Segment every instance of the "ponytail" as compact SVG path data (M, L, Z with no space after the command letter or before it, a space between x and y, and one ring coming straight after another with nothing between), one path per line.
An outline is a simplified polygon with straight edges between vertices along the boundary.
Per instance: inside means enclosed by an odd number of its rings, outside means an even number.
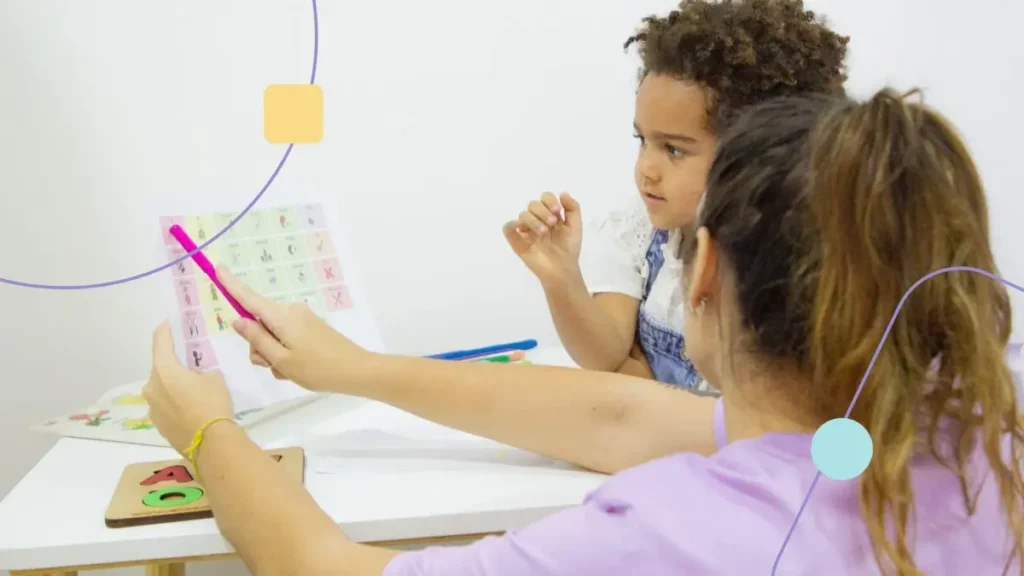
M888 90L861 104L845 103L822 115L810 138L807 226L815 230L821 240L806 258L805 270L816 270L812 291L814 304L808 319L808 365L816 379L811 409L825 418L845 412L906 289L931 271L952 266L967 266L997 273L989 244L987 209L979 176L962 141L939 115ZM899 574L917 575L907 531L913 508L909 466L914 455L926 450L959 477L967 511L972 513L981 478L968 478L967 464L979 443L991 468L1019 556L1024 533L1024 484L1021 469L1024 422L1005 355L1011 328L1010 301L1003 285L980 274L958 271L940 274L922 283L906 300L875 362L850 416L870 431L874 446L873 461L861 478L861 506L879 564Z

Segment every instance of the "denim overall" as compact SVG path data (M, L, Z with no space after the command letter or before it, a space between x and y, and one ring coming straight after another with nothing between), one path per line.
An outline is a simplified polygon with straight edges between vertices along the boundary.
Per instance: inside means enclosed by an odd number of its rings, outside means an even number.
M665 262L663 247L668 237L668 232L659 229L654 234L650 245L645 256L648 268L648 275L643 291L637 326L638 339L655 379L664 383L693 391L703 380L688 358L683 357L684 339L682 334L649 317L643 305L653 284Z

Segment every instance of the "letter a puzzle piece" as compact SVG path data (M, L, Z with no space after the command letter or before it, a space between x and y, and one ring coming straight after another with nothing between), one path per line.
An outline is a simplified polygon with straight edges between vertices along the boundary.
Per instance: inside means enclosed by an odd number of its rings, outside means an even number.
M140 483L143 486L151 486L159 483L170 482L175 482L181 484L189 483L193 481L192 475L184 465L173 465L157 471L151 476Z

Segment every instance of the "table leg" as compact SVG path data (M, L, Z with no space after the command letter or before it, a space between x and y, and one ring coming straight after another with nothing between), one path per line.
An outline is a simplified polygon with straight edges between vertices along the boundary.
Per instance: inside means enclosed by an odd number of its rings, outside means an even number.
M185 565L184 563L170 563L166 564L151 564L146 566L146 576L185 576L186 572Z

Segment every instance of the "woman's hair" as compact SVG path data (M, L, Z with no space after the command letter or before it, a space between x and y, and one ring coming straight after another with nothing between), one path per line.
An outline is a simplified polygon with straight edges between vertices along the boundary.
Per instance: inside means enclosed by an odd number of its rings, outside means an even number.
M809 377L811 387L787 388L781 383L768 394L820 424L845 413L905 292L920 278L943 267L969 266L997 274L990 245L986 201L980 178L963 142L941 116L906 97L884 90L865 103L826 97L783 98L745 110L720 139L696 226L707 228L734 282L742 333L738 344L765 362L793 365ZM863 424L873 438L874 458L860 480L861 506L879 563L902 574L917 574L908 539L908 520L914 511L910 479L911 459L925 450L959 476L966 509L972 513L982 478L968 477L969 462L979 445L991 469L1019 555L1024 537L1024 482L1019 464L1024 456L1024 420L1005 355L1011 329L1011 309L1003 284L970 271L951 271L927 279L908 296L875 360L850 417ZM693 259L695 236L690 234L682 250L683 260Z
M641 78L649 74L666 75L704 87L707 95L709 128L716 133L723 129L736 111L745 106L781 96L809 93L839 94L846 78L844 64L848 39L833 32L798 0L686 0L667 16L644 18L642 28L626 42L625 48L637 43L642 61Z

